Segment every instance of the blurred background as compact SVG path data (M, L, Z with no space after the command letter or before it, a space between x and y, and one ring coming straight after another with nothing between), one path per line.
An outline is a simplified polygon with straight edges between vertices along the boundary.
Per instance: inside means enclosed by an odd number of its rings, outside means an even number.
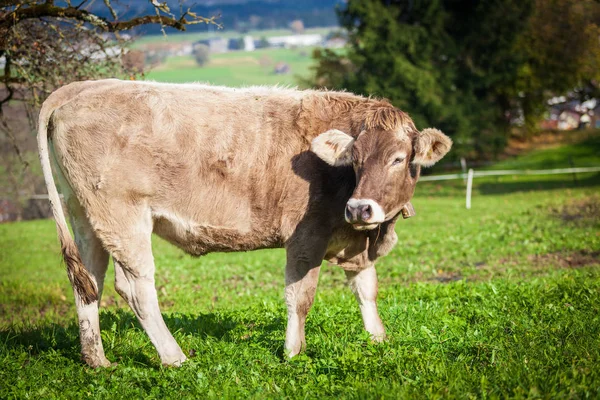
M600 126L600 3L595 0L503 0L485 1L463 0L211 0L196 2L156 1L84 2L20 1L2 1L0 23L0 222L44 217L48 215L44 186L37 160L36 120L40 105L53 90L72 81L108 77L166 82L200 82L227 86L276 85L343 90L386 98L412 116L418 128L438 127L455 140L453 151L431 173L465 172L468 167L487 168L494 162L508 159L528 151L585 143L577 152L567 150L534 165L549 168L598 166L597 131Z

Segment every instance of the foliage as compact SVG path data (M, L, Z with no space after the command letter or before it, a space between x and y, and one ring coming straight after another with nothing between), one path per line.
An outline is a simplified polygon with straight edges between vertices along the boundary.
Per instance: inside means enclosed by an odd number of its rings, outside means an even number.
M64 58L81 57L81 66L86 67L90 65L102 70L103 65L96 66L93 61L108 56L105 49L110 40L118 39L119 35L108 38L101 33L116 33L129 30L140 25L157 24L183 30L188 25L200 23L215 23L215 19L198 16L189 9L177 19L166 3L151 2L156 15L139 16L129 19L119 19L116 11L109 0L104 2L112 18L101 17L86 9L87 0L74 7L69 1L58 6L54 1L20 0L7 0L0 3L0 57L4 57L5 65L1 80L7 93L0 101L0 107L13 98L15 86L25 85L29 89L40 81L49 86L54 80L47 83L48 76L38 74L48 74L46 62L59 63ZM37 68L25 72L18 68L32 63L39 64ZM70 75L58 71L55 75L67 80ZM26 53L22 53L25 47L37 47L41 48ZM55 51L51 54L47 54L43 51L45 47L53 47ZM34 90L33 97L39 102L40 93Z
M298 19L291 21L289 25L290 28L294 34L300 34L304 33L304 24L302 20L301 19Z
M561 189L538 180L522 186L526 191L512 192L516 179L494 184L496 194L486 194L487 182L476 180L473 209L464 210L464 186L446 196L431 196L439 183L419 183L414 201L418 216L398 223L399 245L377 264L380 285L379 308L390 339L375 346L364 333L356 301L344 283L343 272L336 266L323 266L316 302L307 320L307 352L290 361L282 359L286 314L283 296L284 250L269 250L244 253L212 254L196 259L186 256L164 241L154 238L154 252L157 268L156 284L165 321L186 353L194 355L180 368L162 368L157 354L124 301L115 293L113 267L109 272L102 301L101 326L106 355L118 366L92 371L79 360L78 328L71 290L60 260L54 224L51 220L0 225L0 398L176 398L505 398L597 398L600 394L600 315L600 259L600 219L600 174L587 174L574 184L568 176L557 177ZM564 153L564 148L547 149L546 157ZM516 161L538 165L527 155Z
M519 69L515 86L508 89L513 91L510 95L515 98L523 110L526 124L529 130L533 130L541 115L545 110L545 101L552 95L565 94L575 97L587 97L600 95L600 40L600 6L594 0L536 0L536 5L526 30L517 45L518 51L524 55L525 60Z
M204 66L209 60L210 54L210 50L208 46L204 44L195 44L193 50L193 55L196 62L198 66Z
M549 96L573 89L598 76L597 60L600 53L597 37L599 4L591 0L559 0L547 2L543 0L504 0L474 3L470 0L408 0L386 1L350 0L339 13L340 23L349 31L349 43L346 55L325 50L313 54L318 63L309 82L318 86L332 88L345 88L351 91L389 98L396 106L409 112L419 127L434 125L449 133L455 140L454 156L493 157L502 150L506 142L509 125L524 113L528 119L540 114L535 112ZM551 39L562 35L563 25L573 32L577 45L567 50L564 37L559 41ZM545 59L552 59L553 67L544 69ZM561 4L557 11L553 9L553 3Z
M176 18L165 3L152 2L154 15L140 15L130 18L120 18L109 0L104 1L104 6L111 17L100 16L89 9L94 3L86 0L75 6L69 2L8 0L0 2L0 58L5 66L0 73L0 172L10 175L0 181L0 192L14 204L23 204L33 194L42 187L42 179L30 165L30 160L37 158L36 144L31 139L34 135L39 107L49 94L59 87L74 81L107 77L134 78L144 64L132 57L121 63L125 42L119 33L141 25L157 24L183 30L189 25L199 23L215 23L214 18L204 18L188 10Z

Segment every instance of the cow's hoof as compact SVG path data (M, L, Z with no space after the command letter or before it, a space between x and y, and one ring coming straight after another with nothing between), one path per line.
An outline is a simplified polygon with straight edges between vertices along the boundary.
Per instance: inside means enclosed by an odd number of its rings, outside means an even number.
M94 368L99 368L103 367L105 368L109 367L116 366L116 363L112 363L105 357L90 357L82 356L83 360L89 367Z
M164 360L161 360L163 366L168 367L179 367L187 360L186 356L182 354L179 355L175 357Z
M380 333L376 334L372 334L371 337L371 341L375 343L380 343L384 342L387 338L386 334L384 333Z
M299 354L301 353L304 348L305 347L299 346L295 347L297 348L288 348L284 349L284 354L286 359L287 358L288 360L293 358Z

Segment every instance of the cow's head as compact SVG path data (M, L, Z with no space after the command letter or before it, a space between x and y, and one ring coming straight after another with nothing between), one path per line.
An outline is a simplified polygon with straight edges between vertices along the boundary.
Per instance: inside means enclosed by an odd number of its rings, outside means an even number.
M363 130L355 137L335 129L326 131L315 138L312 142L311 150L320 158L332 166L353 166L356 176L356 187L346 205L345 220L358 230L372 229L397 215L405 204L412 198L421 167L429 167L441 159L449 150L452 144L452 140L437 129L426 129L420 132L415 129L410 129L412 123L405 129L388 130L379 128Z

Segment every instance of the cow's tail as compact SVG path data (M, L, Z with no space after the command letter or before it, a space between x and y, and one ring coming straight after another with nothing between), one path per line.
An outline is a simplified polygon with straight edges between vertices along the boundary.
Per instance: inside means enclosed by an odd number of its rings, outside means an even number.
M98 291L94 281L84 266L79 251L67 225L61 201L56 186L52 172L50 160L48 134L48 130L50 119L54 109L48 101L44 103L40 112L38 132L38 143L39 155L53 215L56 223L63 258L66 264L68 276L74 289L75 295L79 297L84 304L90 304L98 299Z

